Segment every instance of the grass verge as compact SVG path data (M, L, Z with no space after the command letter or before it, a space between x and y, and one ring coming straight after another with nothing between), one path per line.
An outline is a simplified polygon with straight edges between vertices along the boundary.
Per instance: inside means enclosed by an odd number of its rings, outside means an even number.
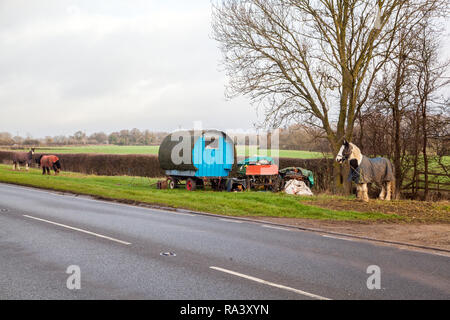
M157 190L155 184L158 179L149 179L141 177L117 176L106 176L86 175L78 173L64 172L57 176L43 176L39 170L31 168L29 172L21 171L13 171L10 165L0 165L0 182L10 183L61 191L65 191L108 199L113 199L139 202L168 207L179 208L225 215L238 216L256 216L302 218L328 220L401 220L402 216L373 212L357 212L349 210L334 210L303 203L306 200L322 199L327 196L320 196L312 198L307 198L268 192L250 192L236 193L205 191L201 190L194 192L189 192L183 189L169 190Z

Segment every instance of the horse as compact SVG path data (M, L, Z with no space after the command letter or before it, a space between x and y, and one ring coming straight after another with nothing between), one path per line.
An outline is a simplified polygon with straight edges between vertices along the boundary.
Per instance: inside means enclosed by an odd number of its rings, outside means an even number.
M32 148L31 149L28 153L26 152L15 152L13 155L13 170L20 170L20 164L25 164L26 166L26 170L28 171L31 164L32 160L35 150L36 149Z
M61 169L61 165L58 157L54 155L43 155L41 156L40 157L40 166L43 170L42 174L45 175L46 173L50 176L50 168L52 168L55 172L55 176L59 173Z
M40 163L42 158L44 155L40 155L39 157L35 158L35 161L38 167L40 167Z
M348 180L356 183L357 189L357 199L367 202L369 201L368 190L367 183L374 183L381 187L381 191L379 195L379 199L384 200L392 200L392 195L395 191L395 180L393 166L389 159L381 157L373 158L369 158L363 155L358 147L352 143L350 143L344 139L343 143L336 158L336 162L343 163L348 160L350 167L350 171Z

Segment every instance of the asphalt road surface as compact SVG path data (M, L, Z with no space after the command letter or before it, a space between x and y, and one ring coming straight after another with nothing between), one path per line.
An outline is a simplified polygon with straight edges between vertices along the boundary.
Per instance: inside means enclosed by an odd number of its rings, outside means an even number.
M29 188L0 184L0 299L450 299L450 258L443 255L405 250L363 242L346 240L315 233L223 218L144 208L105 202L71 195L63 195ZM376 273L367 273L368 266L379 266L380 289L369 290L367 283L377 286ZM78 266L80 272L68 270L69 266ZM81 287L73 289L78 280Z

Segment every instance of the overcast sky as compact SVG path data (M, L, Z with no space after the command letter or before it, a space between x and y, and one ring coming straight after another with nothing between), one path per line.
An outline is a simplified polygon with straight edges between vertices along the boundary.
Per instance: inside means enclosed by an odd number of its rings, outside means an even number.
M179 127L191 128L194 121L202 121L204 127L224 129L250 129L257 120L254 108L243 98L227 101L224 96L225 73L220 71L219 63L221 55L216 43L211 37L211 9L209 0L118 1L12 0L0 0L0 130L23 135L30 134L37 138L47 135L72 134L78 129L91 133L97 131L111 132L116 130L133 128L170 131Z
M250 130L258 119L256 111L244 97L227 101L224 96L225 73L220 71L219 63L221 56L216 43L211 37L211 9L210 0L103 0L70 1L62 0L0 0L0 131L7 131L24 136L28 134L38 137L73 134L76 130L83 130L89 134L98 131L109 132L131 128L171 131L180 127L191 128L194 121L202 121L203 127L222 129L237 129Z

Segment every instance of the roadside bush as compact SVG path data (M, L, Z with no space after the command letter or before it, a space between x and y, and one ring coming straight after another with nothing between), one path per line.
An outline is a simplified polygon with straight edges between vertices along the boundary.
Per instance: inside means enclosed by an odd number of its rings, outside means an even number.
M155 177L160 177L165 174L159 167L158 157L154 155L127 155L105 154L63 154L53 153L61 159L62 170L88 174L105 175L109 176L120 175ZM0 162L5 163L12 163L12 156L14 152L0 151ZM43 153L35 153L34 158L38 158ZM34 161L32 166L37 167Z

